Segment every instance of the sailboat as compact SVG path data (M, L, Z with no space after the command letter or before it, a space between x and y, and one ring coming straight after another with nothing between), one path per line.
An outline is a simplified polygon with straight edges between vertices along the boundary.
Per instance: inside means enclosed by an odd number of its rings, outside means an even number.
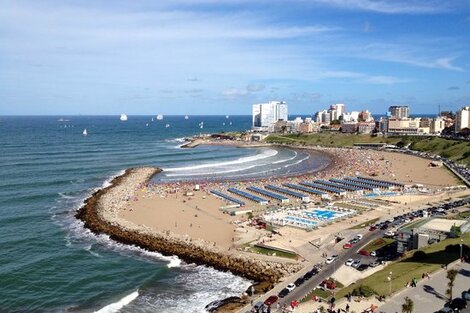
M186 119L184 120L186 120L190 119L189 118L188 114L187 116L186 114L184 118Z
M123 121L127 121L128 119L128 118L126 114L121 114L120 116L120 120Z
M162 114L158 114L157 116L157 120L163 120L163 115Z
M153 116L151 119L152 123L154 120Z
M227 120L229 117L229 115L224 116L226 117Z
M87 136L88 135L87 130L86 128L85 128L82 133L82 135Z

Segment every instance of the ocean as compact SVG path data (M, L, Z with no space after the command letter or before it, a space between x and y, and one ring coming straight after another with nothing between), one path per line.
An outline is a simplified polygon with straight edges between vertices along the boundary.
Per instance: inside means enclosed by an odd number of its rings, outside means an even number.
M250 178L251 173L263 172L267 168L274 168L273 174L291 174L306 167L321 167L324 162L295 151L266 148L248 148L206 146L193 149L181 149L182 138L196 134L245 130L251 127L251 116L190 116L188 120L181 116L165 116L161 122L150 116L129 116L129 121L121 122L118 116L60 116L18 117L2 116L0 120L0 226L0 312L20 311L25 312L202 312L209 302L240 294L252 283L243 278L208 267L182 263L177 257L165 257L159 254L114 242L104 235L96 236L83 227L82 223L74 218L75 211L93 191L109 183L112 178L128 167L148 165L162 167L165 174L154 178L161 181L187 178L202 179L208 174ZM81 135L86 127L88 136ZM199 128L200 122L204 122L204 129Z

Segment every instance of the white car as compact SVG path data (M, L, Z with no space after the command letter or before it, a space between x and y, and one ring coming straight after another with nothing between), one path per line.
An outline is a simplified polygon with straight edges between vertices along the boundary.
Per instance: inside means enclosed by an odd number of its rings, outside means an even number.
M290 291L289 292L293 291L296 287L294 283L291 283L287 285L286 289Z
M361 234L357 234L356 237L359 241L360 240L363 238L363 235Z
M371 253L370 251L370 256L375 257L377 256L376 251L372 251Z
M358 268L361 263L359 260L355 260L351 265L352 267L357 268Z
M325 264L330 264L336 259L332 257L328 257L325 262L327 263Z
M354 260L350 258L351 259L348 259L345 263L346 266L351 266L353 264Z

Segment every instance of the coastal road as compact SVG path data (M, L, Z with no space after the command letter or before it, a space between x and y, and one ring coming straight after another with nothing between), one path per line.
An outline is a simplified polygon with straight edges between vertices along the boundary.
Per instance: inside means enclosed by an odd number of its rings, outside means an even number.
M346 250L342 253L338 253L338 258L334 262L323 267L321 271L303 284L298 287L288 294L287 296L280 300L280 304L290 304L291 301L301 299L312 290L318 286L323 280L327 279L332 276L335 271L341 266L350 258L357 259L358 257L357 253L361 250L361 248L371 241L381 237L384 235L385 231L379 229L374 231L366 233L359 243L353 246L353 248Z

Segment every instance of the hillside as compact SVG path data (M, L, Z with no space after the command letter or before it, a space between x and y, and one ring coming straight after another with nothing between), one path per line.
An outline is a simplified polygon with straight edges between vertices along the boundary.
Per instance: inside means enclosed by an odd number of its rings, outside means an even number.
M470 167L470 142L446 139L438 137L410 136L400 136L382 137L367 135L363 135L336 133L315 133L313 134L285 134L287 135L273 134L268 136L265 141L271 143L306 145L318 145L332 147L349 147L356 143L384 143L396 145L402 147L410 144L410 149L429 152L435 154L440 155L466 165Z

